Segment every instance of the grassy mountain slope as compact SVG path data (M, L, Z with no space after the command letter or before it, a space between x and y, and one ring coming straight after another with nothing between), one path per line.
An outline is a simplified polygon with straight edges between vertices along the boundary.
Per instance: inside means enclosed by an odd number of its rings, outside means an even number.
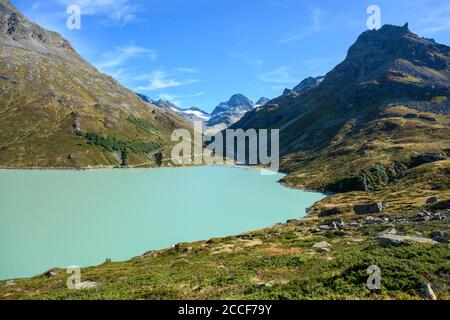
M435 153L447 158L450 148L450 129L449 125L450 101L450 48L415 35L405 27L385 26L377 31L368 31L362 34L350 49L345 60L330 72L320 85L298 95L285 95L272 101L266 106L250 112L232 128L279 128L281 132L280 140L282 156L282 170L290 174L284 181L293 186L315 189L326 189L334 191L372 190L385 185L390 181L379 176L367 177L380 166L385 171L395 167L399 172L388 173L393 178L409 167L413 158L426 153Z
M188 126L184 120L173 114L144 103L133 93L122 86L112 78L99 72L87 63L76 53L68 42L56 33L48 31L31 22L16 10L8 1L2 0L0 6L0 167L74 167L154 164L149 155L153 151L164 150L170 145L170 134L175 128Z

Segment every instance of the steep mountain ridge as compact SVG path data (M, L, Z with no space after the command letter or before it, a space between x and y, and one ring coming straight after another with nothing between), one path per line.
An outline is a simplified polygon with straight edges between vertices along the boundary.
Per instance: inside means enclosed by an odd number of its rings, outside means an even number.
M265 105L270 102L270 99L265 97L262 97L256 102L255 107L260 107Z
M354 176L361 180L361 174L379 164L389 167L396 161L405 162L417 153L439 153L450 148L449 139L450 133L448 123L450 83L450 47L414 35L406 25L402 27L385 25L379 31L365 31L349 50L346 59L327 74L320 84L297 95L285 95L273 100L265 106L249 112L231 128L279 128L283 170L291 174L285 179L287 183L312 188L327 188L343 179ZM349 188L363 189L364 183L359 182Z
M320 77L309 77L305 79L292 90L294 92L300 94L305 92L308 90L317 86L322 82L324 78L323 76L318 76Z
M170 135L175 128L188 126L186 122L178 116L144 103L133 93L122 86L110 76L102 74L86 62L75 52L70 43L55 32L48 31L31 22L19 12L8 1L0 0L0 120L2 124L0 128L0 167L74 167L132 165L154 165L151 153L161 150L167 154L171 144Z

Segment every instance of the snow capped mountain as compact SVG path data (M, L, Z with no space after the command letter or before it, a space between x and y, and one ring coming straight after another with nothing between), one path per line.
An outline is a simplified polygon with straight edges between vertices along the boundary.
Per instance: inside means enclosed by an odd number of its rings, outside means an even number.
M207 122L207 126L213 128L217 131L223 130L233 124L240 120L247 112L253 110L255 106L253 102L243 95L241 94L234 94L228 101L220 103L214 110L211 114L212 118Z
M198 122L206 122L211 119L211 115L204 111L200 109L195 107L184 109L181 108L169 101L160 99L158 101L154 100L147 96L142 94L136 93L137 96L141 98L145 102L157 106L166 110L167 111L176 113L181 116L185 119L191 122L197 121Z
M211 119L211 115L204 111L200 109L194 107L187 109L179 110L180 112L190 116L193 117L195 117L201 120L202 121L207 121Z
M259 99L255 106L256 107L261 107L266 105L266 104L271 100L265 97L263 97Z
M271 100L265 97L260 98L256 104L242 94L234 94L228 101L220 103L210 114L198 108L194 107L184 109L167 100L154 100L147 96L142 94L137 93L135 94L145 102L159 107L169 112L175 113L179 115L190 122L202 122L209 128L208 133L215 133L225 129L237 122L248 112L252 110L256 107L261 107L267 104Z

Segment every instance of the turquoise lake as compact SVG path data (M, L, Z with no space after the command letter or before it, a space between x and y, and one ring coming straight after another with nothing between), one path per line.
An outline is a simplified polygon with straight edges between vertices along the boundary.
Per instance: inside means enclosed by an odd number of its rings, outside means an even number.
M284 175L262 176L259 170L225 167L184 168L76 171L28 171L0 170L0 280L34 276L55 267L66 268L73 265L84 267L103 263L107 257L115 261L123 261L151 250L165 248L180 242L188 242L232 235L266 227L305 215L305 209L326 196L324 194L307 192L286 188L276 182Z

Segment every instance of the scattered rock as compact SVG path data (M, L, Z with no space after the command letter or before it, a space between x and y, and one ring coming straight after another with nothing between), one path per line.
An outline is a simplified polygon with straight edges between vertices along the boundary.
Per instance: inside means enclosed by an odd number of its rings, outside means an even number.
M375 202L377 203L361 204L355 205L354 208L355 213L359 215L370 214L380 213L384 210L382 209L386 206L381 202Z
M52 269L44 273L44 277L45 276L49 278L53 277L58 275L57 271L54 269Z
M440 221L444 220L444 217L440 214L436 214L430 218L432 219L430 220L435 221Z
M435 241L441 243L448 243L449 241L449 236L448 232L438 231L433 231L431 234L431 238Z
M322 252L327 252L331 251L329 242L324 241L322 242L317 243L312 247L316 249L317 249Z
M257 287L262 288L269 288L273 286L269 283L261 282L260 282L256 284Z
M341 227L344 227L345 225L345 223L343 219L329 219L324 222L324 224L329 225L337 225Z
M75 289L79 290L92 289L96 289L101 287L101 284L96 282L88 281L84 281L86 282L83 282L76 284Z
M347 233L341 230L336 230L338 231L334 231L334 235L338 237L342 237L347 236Z
M431 239L419 237L403 236L396 235L392 234L381 234L383 235L379 235L377 239L380 246L382 247L399 246L403 245L424 244L435 244L436 242Z
M327 217L335 215L343 214L345 212L341 209L336 207L337 208L333 208L325 210L319 213L319 217Z
M157 152L153 154L153 158L157 166L160 167L162 166L164 157L162 153L163 152Z
M352 222L348 224L348 225L352 227L357 228L361 227L361 224L357 222Z
M434 204L430 207L433 210L441 210L450 209L450 200L443 200L445 201L440 201Z
M437 298L431 286L427 283L423 283L421 286L421 297L428 300L437 300Z
M387 235L397 235L397 230L394 228L390 228L386 230L381 233L380 232L380 236Z
M374 225L377 224L381 224L385 222L384 220L379 218L375 218L371 216L369 216L364 220L364 224Z
M240 234L242 235L238 235L237 238L240 239L245 239L243 240L248 239L246 240L251 239L254 237L250 234Z
M439 202L439 198L437 196L433 196L429 198L428 197L426 204L428 205L437 204L435 203Z
M412 157L410 167L414 168L424 164L431 163L444 160L446 159L442 154L434 153L426 153L428 154L423 154Z
M14 280L10 280L6 282L5 286L9 287L17 285L16 284Z

